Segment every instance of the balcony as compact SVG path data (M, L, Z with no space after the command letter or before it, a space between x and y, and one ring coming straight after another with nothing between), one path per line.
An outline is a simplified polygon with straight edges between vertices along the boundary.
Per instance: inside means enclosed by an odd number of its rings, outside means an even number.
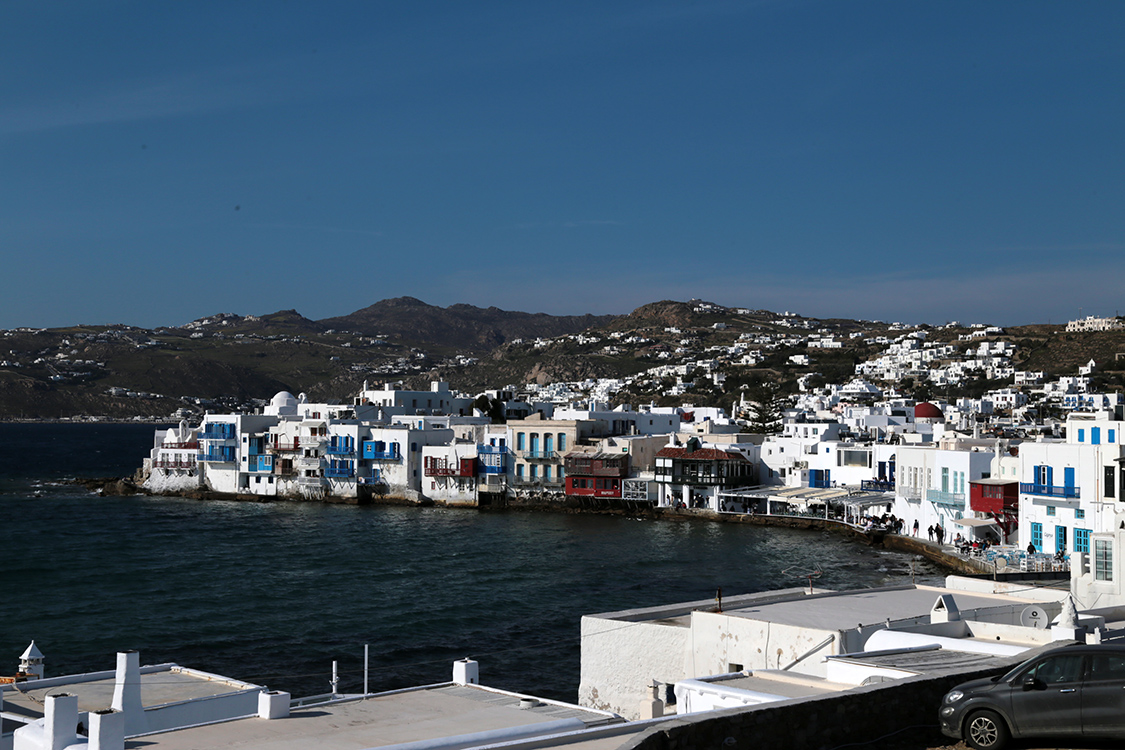
M272 456L250 456L248 462L247 470L250 472L263 473L272 473L273 467L273 463Z
M198 438L204 440L227 440L236 438L232 424L228 428L218 425L212 425L200 432Z
M164 459L153 462L153 468L170 469L194 469L197 464L195 459L187 459L175 460Z
M1024 494L1055 498L1078 499L1080 496L1078 487L1074 487L1043 485L1035 483L1020 483L1020 493Z
M908 486L901 486L896 489L898 495L908 501L913 502L920 502L924 493L921 488Z
M197 462L216 462L221 463L232 462L235 460L233 447L229 448L212 449L205 453L197 454L196 458Z
M276 442L267 445L267 449L274 452L292 452L300 450L301 446L299 440L295 440L291 442Z
M325 467L323 476L336 479L343 479L355 477L355 472L354 468L348 467Z
M313 457L301 456L296 461L296 466L306 469L318 469L321 464L321 459L318 457Z
M353 446L333 444L329 444L325 450L328 455L338 456L355 457L356 452Z
M964 509L965 505L965 493L955 493L933 489L926 490L926 500L939 506L957 509Z
M527 488L540 487L548 489L563 489L565 482L564 480L546 480L542 478L538 478L516 477L513 483L514 487Z
M486 445L478 445L477 449L478 455L505 455L508 451L507 447Z
M192 441L188 442L166 442L161 445L161 448L171 450L181 449L194 450L198 450L199 445L197 441Z
M524 450L521 455L524 459L533 460L553 460L557 459L559 454L555 451L551 450Z
M895 492L895 482L883 480L861 480L860 485L861 491L882 492Z

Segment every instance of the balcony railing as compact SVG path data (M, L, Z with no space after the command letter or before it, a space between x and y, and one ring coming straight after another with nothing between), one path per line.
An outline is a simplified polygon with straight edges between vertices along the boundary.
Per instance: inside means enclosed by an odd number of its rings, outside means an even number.
M964 509L965 505L965 494L932 489L926 490L926 500L937 505L959 509Z
M198 434L199 439L210 440L223 440L234 439L235 435L233 429L229 430L220 429L209 429L202 431Z
M197 464L194 459L186 460L161 460L153 462L153 468L172 469L194 469Z
M267 448L272 451L279 452L291 452L300 450L301 446L299 440L295 440L292 442L278 442L267 445Z
M355 472L354 468L346 467L326 467L324 470L324 476L331 478L350 478L355 476Z
M198 462L234 462L234 454L233 449L228 451L208 451L207 453L197 454L196 458Z
M161 445L162 448L171 450L178 449L182 449L197 450L199 446L197 441L192 441L188 442L166 442Z
M401 453L393 450L388 450L384 451L371 451L365 452L363 458L370 460L385 460L396 461L401 460Z
M526 450L522 452L522 457L526 459L537 460L552 460L558 458L558 452L551 450Z
M477 449L478 455L493 454L503 455L508 452L508 448L506 447L486 445L478 445Z
M344 456L355 457L355 449L353 446L329 444L326 450L326 454L337 456Z
M897 494L908 501L918 502L922 500L923 492L921 488L909 486L899 486L896 490Z
M895 482L883 480L861 480L860 485L861 491L886 492L895 492Z
M516 477L513 483L517 487L533 487L538 486L546 488L561 488L565 485L565 480L548 480L540 478Z
M1056 497L1072 499L1076 499L1080 497L1079 488L1075 487L1044 485L1033 483L1020 483L1020 492L1025 494L1049 497Z

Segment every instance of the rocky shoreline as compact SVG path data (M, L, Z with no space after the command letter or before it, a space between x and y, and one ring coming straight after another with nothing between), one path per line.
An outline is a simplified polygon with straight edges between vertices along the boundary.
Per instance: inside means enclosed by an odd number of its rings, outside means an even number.
M212 500L261 503L278 502L313 502L356 505L362 504L423 507L443 507L484 512L542 512L622 516L641 519L689 521L696 520L724 523L735 523L837 533L857 542L890 550L918 555L953 572L974 575L993 572L979 562L947 553L941 547L910 536L867 532L836 520L813 517L771 516L752 514L721 513L710 510L678 508L619 508L587 506L574 499L547 495L509 498L501 505L487 507L436 504L432 501L418 502L406 498L387 495L360 499L327 496L316 500L296 497L224 493L200 489L155 493L141 485L138 477L104 477L72 480L103 497L139 495L168 496L204 501Z

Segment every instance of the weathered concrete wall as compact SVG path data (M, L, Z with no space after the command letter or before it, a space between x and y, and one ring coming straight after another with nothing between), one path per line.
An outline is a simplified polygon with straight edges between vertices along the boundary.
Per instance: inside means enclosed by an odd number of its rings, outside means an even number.
M652 717L648 710L651 699L649 687L653 680L670 684L689 676L685 670L685 659L689 654L690 629L686 627L672 627L660 622L631 622L584 616L581 621L581 677L578 701L580 705L615 712L630 720Z
M778 669L787 666L815 646L836 633L832 631L818 630L712 612L692 612L692 651L689 668L692 677L726 673L730 664L741 664L743 669ZM821 676L825 674L824 656L837 653L839 643L833 642L801 664L800 672Z
M901 681L875 684L828 696L796 699L746 708L730 709L674 720L652 728L623 746L621 750L679 750L689 748L714 748L754 750L826 750L854 743L878 747L878 740L900 732L899 737L919 738L918 747L941 737L937 725L937 714L942 697L952 687L967 680L999 673L996 669L938 677L914 677ZM1021 659L1011 659L1010 664L1015 665Z

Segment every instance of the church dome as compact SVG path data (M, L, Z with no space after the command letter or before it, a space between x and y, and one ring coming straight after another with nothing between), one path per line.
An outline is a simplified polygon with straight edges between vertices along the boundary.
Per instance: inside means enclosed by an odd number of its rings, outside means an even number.
M943 413L938 407L931 403L927 402L918 403L914 408L914 415L915 419L944 419Z

